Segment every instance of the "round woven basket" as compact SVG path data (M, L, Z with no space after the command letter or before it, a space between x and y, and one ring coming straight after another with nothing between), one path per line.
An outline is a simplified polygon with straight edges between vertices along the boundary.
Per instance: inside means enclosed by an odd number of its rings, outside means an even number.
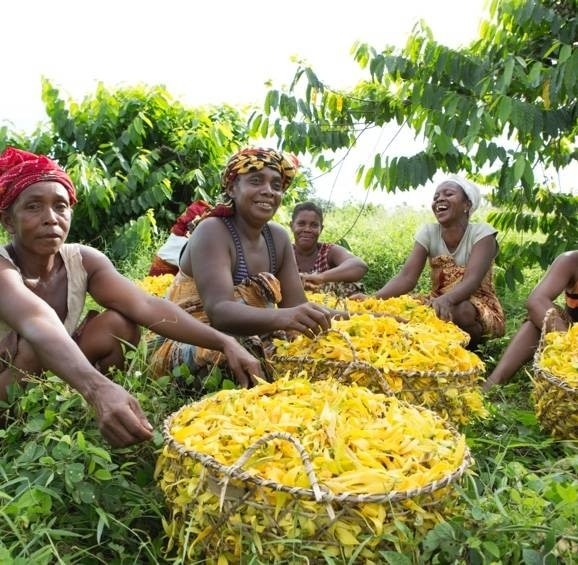
M472 419L487 416L487 411L483 403L481 391L482 370L476 367L466 371L454 371L450 372L396 369L382 370L368 363L359 360L356 350L349 337L344 331L330 329L311 340L308 349L304 350L300 356L290 356L274 354L271 359L275 377L282 377L287 371L296 372L305 371L310 378L316 380L333 378L344 384L355 384L366 387L375 392L394 395L405 401L431 409L459 426L469 423ZM334 333L340 336L348 346L351 354L351 361L341 361L329 359L314 359L311 355L319 339L328 333Z
M289 562L298 555L303 560L311 562L323 558L350 560L355 553L361 559L380 562L379 551L396 549L395 536L406 537L408 528L420 529L422 534L455 510L456 483L473 461L466 447L459 465L450 469L439 479L416 488L375 493L331 492L318 480L309 454L295 434L277 431L265 434L246 449L233 465L224 465L213 457L188 447L173 437L173 424L187 406L165 419L163 430L166 445L156 472L172 510L171 519L164 526L169 539L168 551L177 550L184 561L204 559L208 562L243 562L258 554L262 563ZM291 448L297 452L307 478L308 486L292 486L262 477L251 470L252 457L264 446L283 452ZM462 437L452 426L437 416L432 415L456 442ZM402 515L404 530L397 530Z
M546 313L542 326L539 343L535 353L533 362L532 391L532 396L537 417L541 427L555 437L562 439L578 439L578 388L573 387L567 382L542 367L540 363L545 345L546 336L551 330L554 317L564 315L560 310L553 308Z

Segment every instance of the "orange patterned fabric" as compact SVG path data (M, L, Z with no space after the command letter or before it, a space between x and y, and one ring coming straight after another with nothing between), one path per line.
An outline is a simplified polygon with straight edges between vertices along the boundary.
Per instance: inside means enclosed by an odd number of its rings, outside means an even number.
M477 311L480 324L485 338L503 337L505 330L505 320L503 310L494 288L492 274L492 268L485 275L479 288L469 299ZM465 271L464 267L458 266L450 256L442 255L430 259L432 286L432 291L429 297L436 298L446 293L462 280Z
M169 375L175 367L186 361L185 356L191 354L191 347L194 347L194 367L188 366L192 371L224 364L225 360L221 353L196 346L191 346L165 338L160 344L156 341L155 348L150 358L152 374L155 378L165 375ZM281 301L280 283L274 275L264 272L246 279L234 288L234 296L236 300L251 306L262 308L273 307ZM209 319L203 307L194 279L179 271L167 292L167 299L177 304L187 312L203 323L209 324ZM264 351L264 345L259 337L255 336L248 339L253 347L258 346Z
M176 275L180 269L178 267L169 263L158 256L154 256L149 269L148 276L158 276L166 274L171 274Z

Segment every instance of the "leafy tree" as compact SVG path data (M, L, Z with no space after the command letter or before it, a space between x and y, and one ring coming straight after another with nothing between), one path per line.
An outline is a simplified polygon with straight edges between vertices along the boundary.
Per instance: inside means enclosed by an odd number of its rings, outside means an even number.
M135 247L150 244L157 227L168 228L191 201L198 198L214 201L219 191L219 175L228 156L247 142L246 116L229 106L191 109L175 101L163 86L137 86L108 90L100 83L95 93L79 103L71 101L67 104L60 96L59 91L47 80L43 80L43 101L52 126L49 130L39 129L29 140L7 131L0 132L0 148L11 143L24 149L49 154L65 167L75 182L79 195L70 239L88 242L108 251L113 259L123 259Z
M489 7L489 17L482 25L479 39L466 48L453 50L436 41L425 23L418 24L402 50L390 46L379 52L363 42L354 46L354 58L370 75L348 92L338 92L326 86L309 66L299 65L289 89L268 91L262 111L251 116L250 126L252 134L276 135L286 150L313 154L318 167L325 170L334 164L326 152L352 147L366 130L392 123L407 126L424 139L424 148L413 156L385 157L380 153L358 168L358 179L366 189L407 190L426 183L438 170L463 173L493 187L491 199L497 210L488 219L501 230L515 229L529 235L529 241L505 245L500 256L508 285L522 280L522 266L538 264L545 268L560 251L574 247L578 236L578 198L560 188L544 171L562 169L576 159L578 50L576 0L494 0Z

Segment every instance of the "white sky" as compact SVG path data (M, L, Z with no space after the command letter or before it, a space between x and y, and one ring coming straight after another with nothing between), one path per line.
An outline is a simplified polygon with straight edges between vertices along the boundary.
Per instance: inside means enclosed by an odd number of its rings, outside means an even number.
M233 105L261 104L267 91L267 80L277 87L290 83L296 66L292 57L307 60L325 83L336 88L353 86L363 75L350 54L351 45L358 39L379 49L387 45L403 45L415 23L422 18L429 26L438 41L453 47L464 46L477 36L478 28L485 11L484 0L340 0L293 0L281 3L220 0L98 0L30 0L26 2L9 1L2 4L1 42L3 46L1 60L3 83L0 89L0 126L6 124L18 130L30 131L37 123L46 119L41 98L40 77L45 76L60 90L62 96L80 100L93 92L99 81L110 87L140 83L165 85L171 94L191 106L226 102ZM332 200L358 199L362 188L354 186L353 171L362 158L361 150L373 155L375 147L356 150L338 175L320 180L320 194L327 197L333 187ZM386 144L390 139L382 137L370 143ZM411 143L411 139L397 140L393 147L401 143Z

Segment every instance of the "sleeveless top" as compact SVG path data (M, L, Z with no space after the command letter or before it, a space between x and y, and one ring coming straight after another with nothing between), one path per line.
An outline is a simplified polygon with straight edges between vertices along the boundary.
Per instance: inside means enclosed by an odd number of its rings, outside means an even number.
M233 276L233 284L237 285L250 276L241 241L240 236L235 225L229 217L222 217L220 218L228 229L232 237L234 243L236 254L236 258ZM269 225L265 224L262 231L267 247L269 258L269 266L271 274L276 274L278 270L276 252L272 234Z
M332 247L335 245L331 243L322 243L318 245L317 254L315 260L313 268L306 274L313 273L321 273L326 271L330 269L328 258L329 252ZM293 249L295 253L295 246L293 243Z
M87 290L87 274L82 261L81 248L80 244L64 244L60 250L60 254L63 260L66 272L67 280L67 312L66 317L63 323L68 333L72 334L77 327L83 311ZM5 246L0 247L0 256L6 260L20 273L20 269L15 264ZM0 340L6 337L9 333L13 331L3 320L0 320Z

